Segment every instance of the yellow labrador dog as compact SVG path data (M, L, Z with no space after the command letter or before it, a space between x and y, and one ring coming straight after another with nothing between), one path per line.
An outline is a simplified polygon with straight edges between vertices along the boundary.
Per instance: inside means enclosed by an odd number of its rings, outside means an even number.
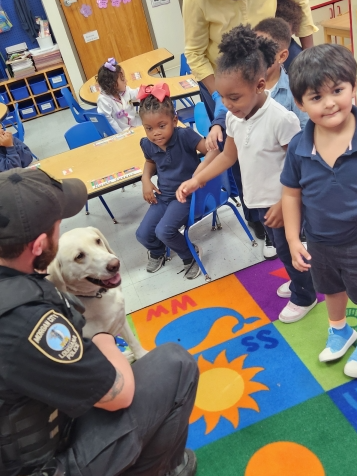
M90 338L96 333L103 331L110 333L114 336L119 335L129 344L131 352L126 351L126 356L129 361L137 360L147 353L135 337L126 319L124 299L121 289L121 277L119 273L120 263L102 233L93 227L77 228L63 234L59 241L59 249L56 257L47 270L49 274L48 278L60 291L69 292L79 297L86 309L84 315L86 319L86 324L83 329L83 336Z

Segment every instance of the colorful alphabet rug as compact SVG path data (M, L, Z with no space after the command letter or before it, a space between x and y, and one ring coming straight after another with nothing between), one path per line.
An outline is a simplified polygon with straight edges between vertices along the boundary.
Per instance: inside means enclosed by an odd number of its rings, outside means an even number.
M143 346L149 350L158 345L169 342L179 343L195 357L201 373L196 400L190 421L188 446L196 451L198 458L198 476L357 476L357 381L346 377L343 372L343 367L353 348L341 360L328 364L319 362L318 355L325 346L327 335L327 313L323 297L319 295L319 303L303 320L289 325L282 323L276 318L288 300L277 297L276 289L288 279L281 262L277 260L272 262L267 261L138 311L130 315L136 332ZM357 329L357 308L350 302L348 312L348 323Z

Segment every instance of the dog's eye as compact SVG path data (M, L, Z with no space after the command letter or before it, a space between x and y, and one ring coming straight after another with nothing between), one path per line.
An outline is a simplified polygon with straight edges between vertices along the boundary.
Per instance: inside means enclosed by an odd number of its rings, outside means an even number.
M83 259L85 256L86 255L82 252L81 252L75 257L75 261L77 261Z
M101 239L98 238L96 241L96 242L99 246L101 243Z

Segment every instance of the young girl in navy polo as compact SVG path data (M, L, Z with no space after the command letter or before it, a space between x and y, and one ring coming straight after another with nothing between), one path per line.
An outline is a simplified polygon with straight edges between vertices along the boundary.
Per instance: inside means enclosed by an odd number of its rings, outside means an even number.
M304 317L317 303L310 273L300 273L293 266L283 224L281 200L282 188L280 181L280 174L283 167L287 145L300 129L299 120L293 112L287 110L272 98L269 91L265 91L267 68L274 63L277 50L277 44L265 37L258 37L250 27L240 25L223 36L219 49L222 54L218 60L216 76L216 86L224 104L228 109L226 120L227 138L223 152L213 160L209 158L203 162L201 170L190 180L182 184L177 191L178 201L185 202L187 196L205 183L232 166L238 157L241 170L244 198L248 208L258 208L259 216L290 277L291 282L288 290L279 288L277 292L279 296L287 297L285 291L290 291L290 300L278 316L282 322L289 323L297 321Z
M188 279L194 279L200 274L200 270L191 253L184 237L178 230L187 223L190 205L189 201L181 203L176 199L175 192L182 181L191 178L200 162L196 151L206 154L205 140L192 129L177 127L178 121L167 84L161 83L154 86L141 86L137 98L141 99L139 113L148 138L142 138L140 144L146 160L143 171L142 182L144 200L151 204L136 233L137 240L148 250L148 258L147 271L152 273L158 271L165 263L165 255L167 246L178 254L183 261L185 272L184 276ZM156 174L158 178L157 186L152 183L151 179ZM201 250L196 246L200 258Z
M136 109L132 102L137 98L138 88L133 89L128 86L124 71L114 58L109 58L107 62L100 68L96 79L100 87L101 91L98 98L97 105L97 111L105 116L116 132L120 132L130 127L135 127L141 125L140 119L136 112Z

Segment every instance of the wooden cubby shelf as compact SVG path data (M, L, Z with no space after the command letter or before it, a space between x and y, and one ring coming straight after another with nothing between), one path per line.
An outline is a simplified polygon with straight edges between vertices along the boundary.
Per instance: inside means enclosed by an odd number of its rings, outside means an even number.
M75 96L72 84L70 80L66 66L62 63L53 66L37 72L32 75L22 79L17 79L13 78L0 83L0 94L8 98L6 105L10 114L14 109L15 104L19 104L19 110L22 121L26 121L61 110L68 108L65 104L64 99L58 97L61 87L67 87L71 92ZM37 80L42 82L43 87L47 86L47 90L34 94L30 86ZM12 90L20 88L22 93L27 95L27 97L16 99ZM26 117L27 111L32 109L35 114L30 117ZM63 83L57 86L55 81ZM46 108L50 109L46 113ZM6 120L3 121L6 125Z

